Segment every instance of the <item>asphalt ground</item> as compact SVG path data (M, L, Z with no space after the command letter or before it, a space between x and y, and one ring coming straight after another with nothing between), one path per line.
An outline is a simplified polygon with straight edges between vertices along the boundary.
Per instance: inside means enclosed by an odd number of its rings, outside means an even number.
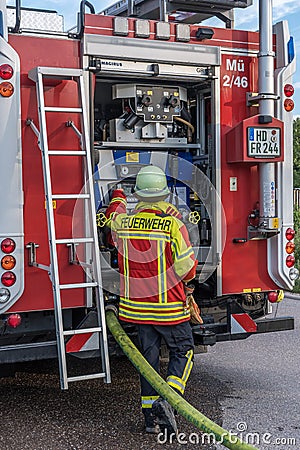
M295 320L295 330L254 336L240 343L233 342L223 343L221 348L213 347L208 355L203 355L203 363L222 385L231 384L230 394L225 394L220 400L223 426L227 429L231 430L250 443L255 443L260 450L300 450L300 384L299 380L300 370L300 296L292 295L278 305L278 316L293 316Z
M214 449L216 445L198 444L207 441L196 428L180 416L177 420L181 437L180 442L167 443L162 435L159 443L156 436L145 434L143 430L143 417L140 409L139 380L138 374L126 357L111 360L112 384L106 385L101 381L93 380L71 384L68 391L60 391L57 365L53 361L25 364L14 378L0 378L0 450L42 450L93 450L186 449ZM288 300L281 306L281 315L295 315L297 322L295 331L255 336L243 341L221 343L209 349L209 353L195 356L195 363L186 392L186 399L204 414L219 424L247 438L246 433L272 434L267 445L257 446L262 450L298 450L300 446L299 387L299 348L300 338L299 334L300 301ZM275 438L292 437L298 440L292 446L275 444ZM243 422L247 429L243 432L239 428ZM167 368L163 362L162 373Z
M104 449L111 450L115 449L134 450L142 449L183 448L179 443L164 443L164 436L159 444L155 436L145 434L143 428L143 416L140 409L139 378L133 366L124 358L112 361L112 384L106 386L100 381L93 380L71 384L68 391L60 391L56 364L47 362L37 365L29 364L21 369L27 372L18 372L15 378L0 379L0 422L1 426L0 443L1 450L23 449L38 450L60 450L75 449L79 450ZM193 405L221 425L222 415L218 398L224 395L222 383L218 382L197 362L197 368L191 377L186 397ZM182 418L178 418L179 429L188 435L196 431L195 427L189 424ZM195 448L192 444L183 447L189 449ZM196 447L198 448L214 448L209 446ZM212 396L212 383L215 388ZM166 369L164 363L162 369Z

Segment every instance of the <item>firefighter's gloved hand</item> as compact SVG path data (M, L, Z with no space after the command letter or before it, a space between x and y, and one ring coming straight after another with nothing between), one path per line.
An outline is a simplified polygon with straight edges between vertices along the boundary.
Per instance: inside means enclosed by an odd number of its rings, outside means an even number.
M192 324L203 324L203 320L200 314L201 314L200 309L194 299L194 298L192 294L191 294L187 296L187 303L189 307L190 311L191 318L190 320Z
M107 221L107 219L104 212L102 211L97 211L96 216L96 221L97 225L99 228L103 228L105 225Z
M188 284L190 285L185 285L184 288L186 296L186 304L190 311L191 318L190 320L192 324L203 324L203 321L200 314L201 314L200 309L194 299L193 294L195 287L193 284Z
M122 188L118 188L118 189L113 190L112 195L112 199L119 199L117 198L121 199L126 200L126 195L123 189Z
M195 289L195 285L193 284L184 284L184 289L186 297L189 297L187 296L192 295Z

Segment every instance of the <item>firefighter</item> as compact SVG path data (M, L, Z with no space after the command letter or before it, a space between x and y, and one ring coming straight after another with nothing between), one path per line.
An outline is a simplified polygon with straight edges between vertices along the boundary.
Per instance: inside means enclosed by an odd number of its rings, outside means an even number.
M141 169L136 177L135 194L139 201L132 214L126 214L126 197L122 189L115 190L106 213L107 223L112 233L112 238L118 250L118 259L120 274L120 291L119 320L136 324L141 352L155 370L159 372L159 359L161 340L165 341L169 351L169 362L167 372L167 383L182 396L193 365L193 340L190 322L190 309L186 302L185 285L195 277L197 263L189 239L187 230L177 209L165 200L169 194L166 177L160 168L153 166L146 166ZM177 432L177 426L172 408L165 400L161 398L149 383L141 375L141 400L145 423L146 433L157 433L160 429L168 434Z

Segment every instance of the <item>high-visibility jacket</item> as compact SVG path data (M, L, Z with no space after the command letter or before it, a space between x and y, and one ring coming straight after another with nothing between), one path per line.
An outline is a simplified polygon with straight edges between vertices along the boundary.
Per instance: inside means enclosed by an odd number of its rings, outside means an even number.
M194 278L197 264L189 239L187 229L180 219L181 215L174 206L166 202L159 202L153 203L139 202L133 214L126 214L125 196L122 191L116 190L106 213L108 219L107 224L112 229L112 238L118 250L118 258L120 274L120 293L119 316L121 320L134 323L154 324L167 325L180 323L190 319L190 313L186 301L183 281L188 282Z

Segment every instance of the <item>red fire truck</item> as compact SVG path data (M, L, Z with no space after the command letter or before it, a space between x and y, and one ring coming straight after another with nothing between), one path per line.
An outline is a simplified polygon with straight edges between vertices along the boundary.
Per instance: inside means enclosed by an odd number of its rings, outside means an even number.
M122 1L98 15L90 2L82 0L76 29L64 33L61 16L54 12L21 8L20 1L13 9L0 0L0 178L1 182L0 199L0 367L23 361L57 358L59 362L61 386L66 390L70 381L95 378L110 382L109 354L118 352L106 330L104 310L106 302L118 304L118 271L115 250L106 243L104 214L113 188L122 187L127 194L129 212L136 202L132 189L137 172L143 165L154 164L165 171L170 189L170 199L179 209L187 226L199 264L195 281L194 297L201 309L203 324L193 326L196 345L212 345L219 341L241 339L258 333L293 329L293 317L269 317L273 304L282 300L284 290L291 290L299 272L295 269L292 191L292 125L293 93L292 76L295 69L294 44L285 21L272 26L272 1L260 1L260 32L234 30L232 8L247 8L253 1L214 0L194 2L143 0ZM95 355L99 360L99 369L94 373L71 374L69 364L73 356L85 359ZM214 15L224 21L226 28L203 26L201 21ZM127 324L127 333L134 338L135 328Z

